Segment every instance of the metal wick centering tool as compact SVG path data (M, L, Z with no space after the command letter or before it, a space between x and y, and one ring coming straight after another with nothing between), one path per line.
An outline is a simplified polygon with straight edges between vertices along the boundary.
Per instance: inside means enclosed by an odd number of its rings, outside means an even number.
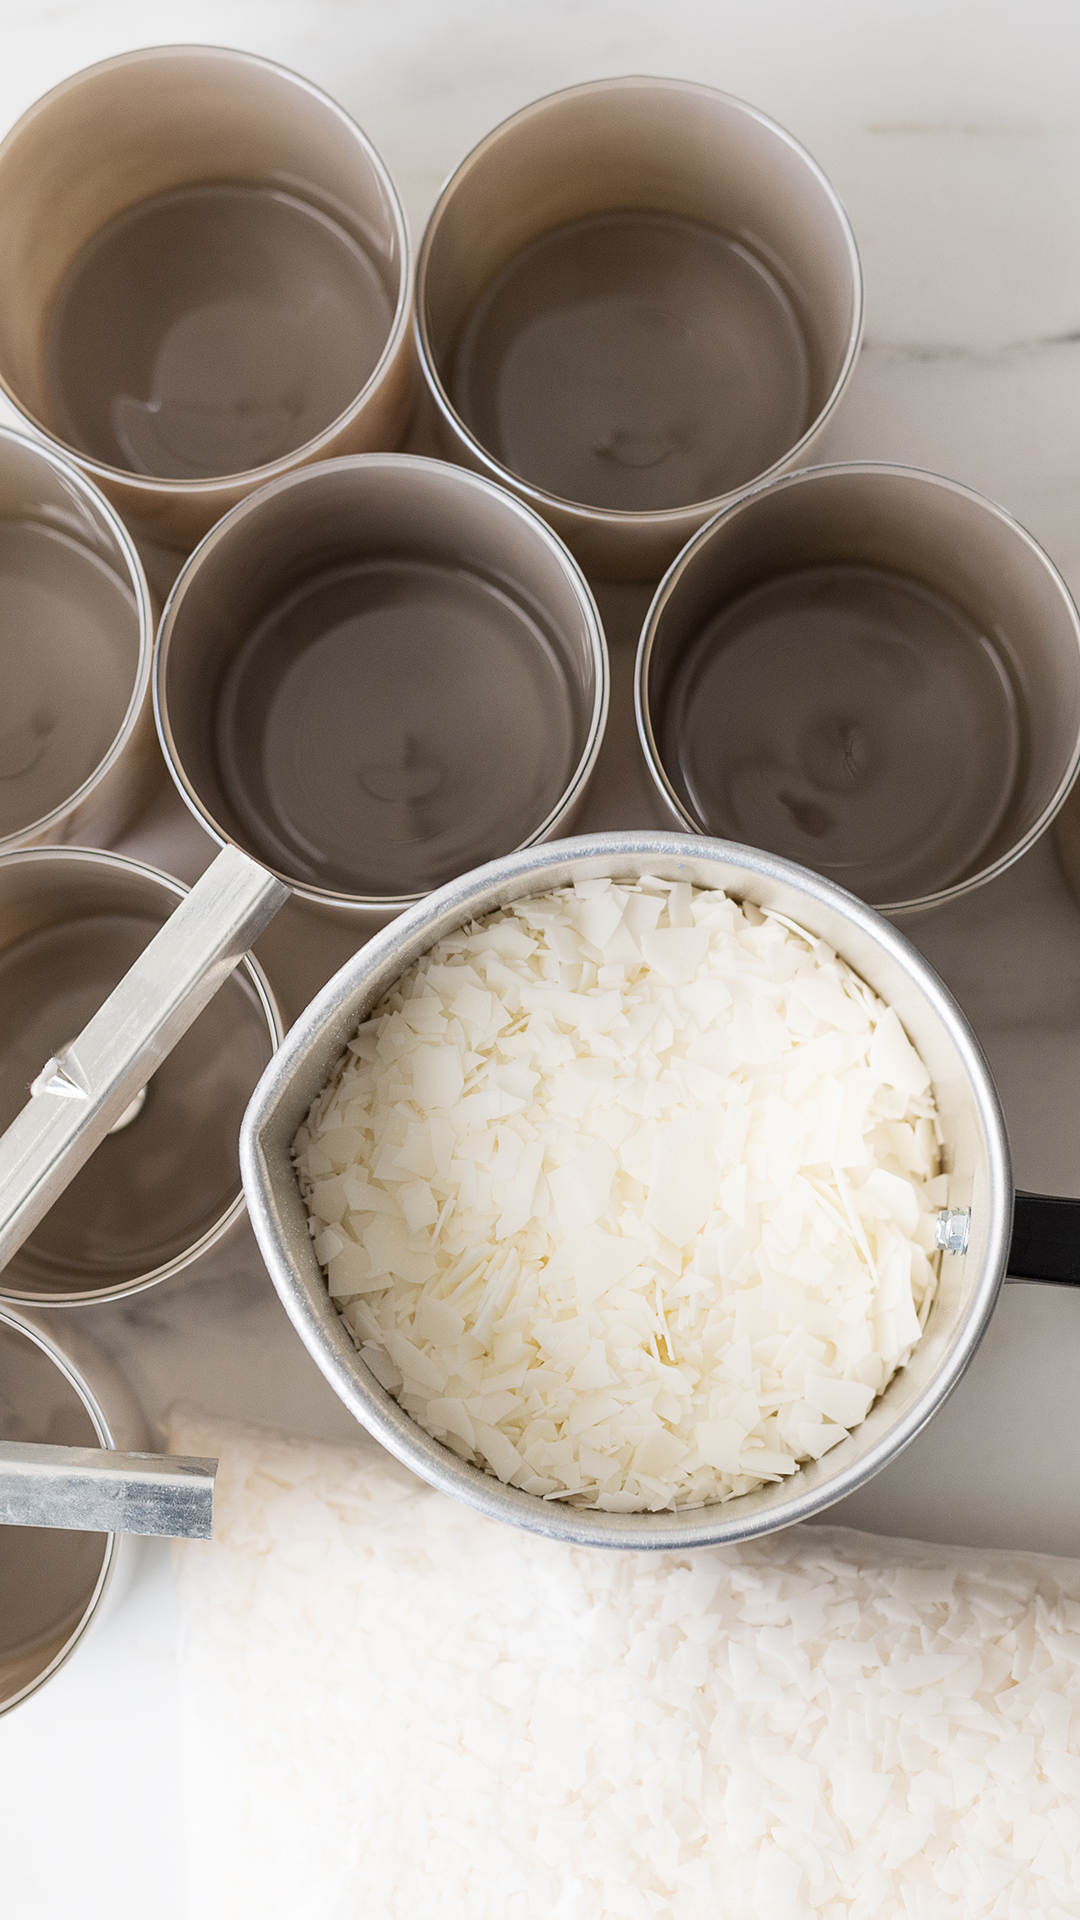
M0 1524L95 1532L128 1533L207 1540L211 1538L216 1460L0 1440Z

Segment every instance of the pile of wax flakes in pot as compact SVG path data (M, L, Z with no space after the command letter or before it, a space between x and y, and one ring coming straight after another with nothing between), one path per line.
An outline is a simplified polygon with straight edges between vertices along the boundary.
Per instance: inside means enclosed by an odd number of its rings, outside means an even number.
M191 1920L663 1920L1075 1920L1080 1908L1080 1562L884 1539L831 1526L798 1526L733 1548L639 1554L568 1547L482 1517L423 1484L369 1440L339 1447L190 1414L169 1420L171 1451L220 1458L213 1542L177 1545L184 1630L180 1663L184 1799L200 1843L189 1851Z
M721 1502L793 1473L847 1437L917 1342L935 1291L935 1215L947 1196L929 1075L897 1018L830 948L783 917L686 884L645 878L634 884L592 879L517 902L444 938L405 973L356 1035L296 1137L294 1152L315 1246L333 1298L369 1369L423 1428L466 1460L535 1495L621 1513Z

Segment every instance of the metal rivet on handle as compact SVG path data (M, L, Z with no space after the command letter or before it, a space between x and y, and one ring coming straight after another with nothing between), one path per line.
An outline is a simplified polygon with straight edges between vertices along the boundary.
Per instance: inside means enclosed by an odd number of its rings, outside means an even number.
M966 1252L969 1240L971 1217L970 1209L942 1209L937 1216L935 1238L937 1247L949 1253L958 1254Z

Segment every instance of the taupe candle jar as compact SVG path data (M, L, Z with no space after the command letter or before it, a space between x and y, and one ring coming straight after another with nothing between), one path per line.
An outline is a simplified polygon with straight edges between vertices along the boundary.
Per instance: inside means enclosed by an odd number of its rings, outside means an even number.
M155 612L138 554L119 516L69 459L22 434L0 427L0 853L22 846L115 839L144 802L161 768L154 739L150 678Z
M415 358L410 325L412 274L405 218L389 174L363 134L339 107L311 83L255 55L210 47L174 46L128 52L70 77L36 103L0 143L0 384L19 411L72 455L140 533L167 546L187 550L234 504L270 477L320 457L398 445L413 402Z
M155 667L155 697L162 747L188 807L220 844L235 842L307 900L372 926L480 859L550 838L573 820L595 767L608 711L608 662L602 627L589 588L568 552L536 515L487 480L438 461L389 453L321 463L270 484L224 519L188 561L164 610Z
M808 866L888 913L906 913L981 887L1020 857L1050 824L1071 787L1080 759L1080 617L1064 582L1042 549L1004 510L955 482L909 468L857 463L808 469L753 489L700 531L664 576L645 622L637 659L636 698L640 741L659 793L680 828L744 841Z
M587 569L601 575L654 579L722 502L763 475L802 465L854 369L862 322L862 284L854 236L840 202L815 162L782 128L742 101L690 82L635 77L594 82L537 100L489 134L453 173L431 216L417 263L417 325L420 355L448 454L505 484L544 515Z

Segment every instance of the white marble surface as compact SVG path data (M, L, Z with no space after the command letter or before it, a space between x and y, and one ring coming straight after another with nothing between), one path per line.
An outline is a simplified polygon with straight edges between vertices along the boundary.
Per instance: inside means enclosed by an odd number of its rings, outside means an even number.
M886 457L924 465L978 486L1026 523L1080 592L1080 11L1066 0L756 0L396 0L137 0L1 0L0 130L63 75L122 48L180 38L249 47L298 68L334 93L370 133L397 178L417 238L440 181L469 145L508 112L546 90L598 75L640 71L690 76L745 96L787 125L822 162L850 209L862 249L868 292L868 337L851 389L820 457ZM180 1919L184 1908L175 1696L177 1624L166 1550L153 1548L132 1596L39 1696L0 1723L0 1898L12 1920ZM898 1534L1080 1554L1080 1296L1067 1290L1009 1287L969 1376L929 1430L899 1461L830 1517ZM1080 918L1046 842L992 888L907 928L957 993L982 1036L1003 1097L1020 1185L1080 1194ZM223 1255L128 1305L84 1312L85 1323L118 1356L154 1418L175 1398L341 1438L356 1432L290 1331L247 1237ZM649 794L633 753L627 688L639 596L624 590L605 594L618 693L594 823L629 826L650 821ZM350 942L289 909L261 950L291 1012L346 955ZM194 878L210 848L167 793L127 842L131 850Z

